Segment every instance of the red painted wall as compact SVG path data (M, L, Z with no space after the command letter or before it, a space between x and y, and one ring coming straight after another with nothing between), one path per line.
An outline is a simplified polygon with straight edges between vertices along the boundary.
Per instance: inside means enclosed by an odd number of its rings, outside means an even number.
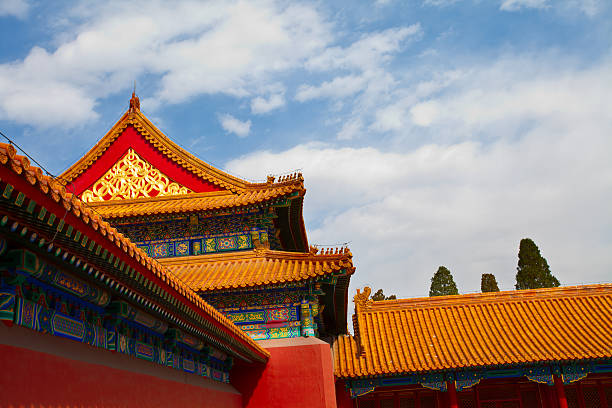
M237 363L231 374L232 384L243 394L244 408L336 408L336 401L331 348L329 344L315 338L295 338L278 340L260 341L259 344L268 350L271 355L266 366L260 369L250 368Z
M203 387L164 379L148 375L70 359L54 355L7 345L0 345L0 408L18 408L77 407L81 408L156 407L220 407L235 408L242 407L241 395ZM112 353L100 349L99 353Z

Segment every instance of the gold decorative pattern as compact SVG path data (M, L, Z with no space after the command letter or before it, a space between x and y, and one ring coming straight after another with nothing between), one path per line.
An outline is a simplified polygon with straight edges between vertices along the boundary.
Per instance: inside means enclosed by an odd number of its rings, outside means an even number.
M191 190L173 181L138 155L133 149L129 149L127 153L90 188L84 191L82 195L82 200L88 202L129 199L148 197L162 196L193 193Z

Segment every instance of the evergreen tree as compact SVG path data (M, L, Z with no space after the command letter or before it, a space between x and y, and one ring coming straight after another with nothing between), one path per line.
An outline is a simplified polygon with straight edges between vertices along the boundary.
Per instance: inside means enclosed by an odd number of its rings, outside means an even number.
M530 238L525 238L520 241L520 245L518 257L518 263L515 288L518 290L523 289L531 289L553 287L561 286L559 282L551 273L548 264L545 258L541 256L540 252L536 244Z
M391 300L395 300L396 298L396 296L395 295L391 295L387 297L384 295L383 290L384 289L378 289L371 297L371 299L374 301Z
M458 294L458 290L451 273L446 267L440 266L437 271L432 278L431 281L429 296L435 296L456 295Z
M489 292L498 292L500 291L495 277L493 274L482 274L481 281L481 291L482 293Z

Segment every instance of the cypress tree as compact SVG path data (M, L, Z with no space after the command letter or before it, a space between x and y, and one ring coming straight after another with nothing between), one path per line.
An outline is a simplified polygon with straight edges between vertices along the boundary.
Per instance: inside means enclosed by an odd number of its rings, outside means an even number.
M517 290L524 289L530 289L554 287L560 286L559 282L552 274L545 258L541 256L540 252L536 244L530 238L525 238L520 241L516 279L516 283L515 287Z
M396 298L396 296L395 295L391 295L387 297L384 295L383 290L384 289L378 289L371 297L371 299L374 301L391 300L395 300Z
M482 293L489 292L498 292L500 291L495 277L493 274L482 274L481 281L481 291Z
M431 284L429 294L430 297L435 296L456 295L458 294L458 290L451 273L446 267L440 266L437 271L434 275L431 280Z

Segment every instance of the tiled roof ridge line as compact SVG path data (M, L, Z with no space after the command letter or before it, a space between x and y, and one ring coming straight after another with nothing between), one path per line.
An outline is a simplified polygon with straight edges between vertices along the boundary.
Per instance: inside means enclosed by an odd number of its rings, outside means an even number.
M252 183L241 179L211 165L191 154L170 139L139 111L130 109L113 126L83 157L61 174L62 184L67 184L73 181L90 167L110 146L130 124L139 133L154 147L163 154L168 156L175 163L199 177L213 184L226 189L235 193L241 193L247 190L258 189L268 186L282 186L298 182L304 183L302 173L297 172L292 174L282 176L275 182L275 177L268 177L267 182L259 183Z
M476 293L442 296L410 298L378 301L374 302L370 302L364 305L365 311L374 311L393 310L411 308L427 308L458 305L493 303L504 302L520 302L542 300L575 295L572 297L590 296L600 294L612 294L612 283L599 283L595 284L564 286L553 288L545 288L502 291L498 292Z
M360 327L365 327L364 315L363 310L368 308L374 302L370 297L371 291L371 287L365 286L362 293L359 288L358 288L354 297L355 312L352 318L353 322L354 336L357 346L356 351L356 357L365 356L365 348L363 342L364 340L360 331Z
M268 249L257 249L242 251L234 251L218 253L167 258L159 259L164 264L180 263L181 264L219 262L229 262L255 258L270 260L280 259L287 260L303 261L307 260L322 261L343 261L352 262L352 253L348 248L343 252L318 254L310 252L299 252L283 251Z
M171 195L121 200L111 200L98 202L93 205L97 211L107 218L125 218L153 213L158 214L184 213L196 211L214 211L231 208L242 208L284 198L288 200L295 200L303 197L306 191L302 181L290 181L285 184L265 186L259 189L249 189L240 195L227 191L223 193L214 193L206 192L175 196Z
M93 229L98 231L112 243L123 250L123 252L154 274L157 278L166 283L176 291L220 323L252 347L266 355L266 351L257 345L254 341L222 314L203 300L185 284L159 263L149 257L138 247L120 233L100 216L91 209L75 195L67 191L65 187L57 180L44 174L39 167L30 166L30 161L25 156L17 155L16 149L10 144L0 143L0 162L4 165L10 165L11 170L18 175L22 175L33 186L38 182L40 191L46 195L51 195L53 200L59 203L61 200L64 208L86 224L91 223Z

